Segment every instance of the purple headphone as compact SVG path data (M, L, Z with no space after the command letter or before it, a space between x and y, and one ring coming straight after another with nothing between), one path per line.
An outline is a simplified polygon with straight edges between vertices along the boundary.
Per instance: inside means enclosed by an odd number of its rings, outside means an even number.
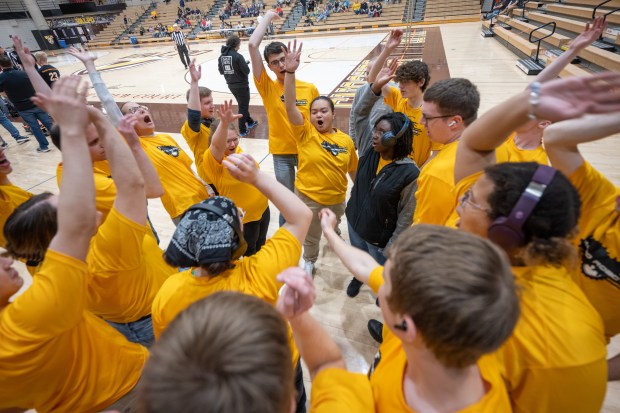
M525 236L522 230L524 223L528 219L541 198L545 190L554 178L557 169L544 165L539 165L530 182L516 203L508 217L499 217L495 219L488 229L488 238L506 250L510 250L525 244Z

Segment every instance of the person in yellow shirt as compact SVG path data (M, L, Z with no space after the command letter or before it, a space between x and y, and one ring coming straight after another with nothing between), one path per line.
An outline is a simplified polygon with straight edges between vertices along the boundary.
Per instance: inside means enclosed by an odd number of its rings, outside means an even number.
M228 198L216 196L191 207L183 216L165 253L165 259L171 266L190 267L189 270L174 274L164 283L153 302L152 311L154 333L157 339L180 312L194 302L218 291L236 291L256 296L271 304L275 304L282 283L275 279L277 274L285 268L298 265L301 252L301 244L306 235L312 217L311 212L293 193L259 170L255 161L250 155L242 154L230 154L222 163L234 178L254 186L269 198L286 218L286 224L275 233L255 255L241 259L246 247L244 240L240 213L235 204ZM293 364L297 367L296 379L298 393L297 406L305 405L305 392L303 386L302 373L297 351L291 339Z
M336 217L329 209L321 212L322 226L326 239L344 265L357 278L368 285L377 293L384 320L383 341L369 373L376 412L470 411L491 413L510 411L510 403L500 372L500 365L492 355L512 333L519 316L519 301L516 287L507 258L496 246L480 237L445 227L420 224L405 230L390 249L385 268L380 266L369 254L346 244L335 232Z
M189 72L191 80L190 87L187 93L188 108L187 109L187 119L181 128L181 134L192 151L198 175L205 183L212 185L213 183L206 174L202 164L205 152L209 148L212 132L212 127L214 120L214 109L212 91L208 88L199 86L198 83L201 78L201 70L200 66L196 66L196 62L193 58L189 67Z
M459 144L454 178L457 182L483 172L478 179L460 199L458 227L488 238L503 248L510 258L515 276L522 289L521 298L522 314L513 335L498 352L514 412L544 411L553 413L566 411L599 412L606 392L607 367L603 324L600 316L571 277L575 253L571 238L576 230L581 208L578 193L562 173L548 166L534 163L496 163L495 151L513 131L533 117L550 120L554 122L578 116L589 110L603 113L617 110L620 100L613 92L620 82L620 74L608 73L584 78L571 78L531 84L530 88L490 110L466 129ZM597 86L607 82L599 92Z
M12 260L6 257L0 258L0 390L0 410L19 411L35 409L39 412L92 412L106 410L137 409L135 388L148 355L148 349L130 342L99 318L86 311L86 303L88 270L85 262L91 237L96 227L95 196L91 162L89 158L85 134L89 118L85 104L85 88L79 88L80 78L76 76L63 76L56 83L53 97L38 97L37 103L46 107L63 130L66 149L62 153L65 171L58 203L58 229L52 240L43 265L27 290L10 303L9 298L17 292L23 283L16 270L11 267Z
M12 164L6 156L4 148L0 148L0 247L4 247L6 243L6 240L4 236L4 227L6 222L9 217L17 207L29 199L34 195L29 192L24 190L12 184L8 178L8 176L12 171Z
M620 332L620 189L585 160L579 150L578 145L612 135L620 132L620 115L616 112L603 115L593 115L557 123L551 126L545 131L544 140L551 163L566 175L578 191L582 204L582 212L578 224L579 233L577 239L577 245L579 249L579 265L575 271L574 278L603 319L606 337L611 338ZM620 355L615 355L608 363L608 380L620 380Z
M259 47L267 30L273 21L280 18L273 10L267 12L260 23L250 37L248 45L255 85L263 101L267 116L269 126L269 152L272 154L276 179L291 191L295 190L295 170L298 166L298 156L297 139L288 118L284 102L285 59L284 55L285 45L280 42L272 42L265 47L263 55L259 52ZM302 114L308 116L310 109L310 103L319 96L318 90L313 84L297 80L295 81L296 95L295 105ZM268 75L263 64L263 56L269 68L276 77L273 81ZM280 227L284 223L282 215L279 216Z
M401 112L408 116L413 125L414 132L416 132L411 157L419 168L422 168L431 156L431 150L439 150L442 145L432 143L427 133L425 125L421 123L423 94L430 85L430 76L428 66L423 61L411 61L398 65L398 60L394 58L388 67L391 71L391 76L380 81L376 78L386 64L389 57L401 43L403 33L399 28L391 31L385 46L375 61L368 75L368 83L373 84L373 90L377 93L381 90L386 104L396 112ZM392 79L398 83L398 88L387 84Z
M295 72L299 66L302 44L297 48L296 40L292 49L286 52L284 89L287 115L298 142L299 158L299 167L295 184L295 192L299 197L313 212L313 220L304 243L305 270L312 276L315 272L315 263L318 258L321 234L320 221L317 213L326 206L335 212L339 221L344 213L347 184L347 173L354 182L358 161L353 141L347 134L333 127L334 115L334 105L330 98L321 96L312 100L309 118L305 117L296 106Z
M232 111L232 101L224 102L219 111L220 123L213 135L211 144L204 155L203 167L205 175L209 177L218 189L219 194L232 200L239 208L245 212L243 219L243 235L247 244L247 248L244 256L253 256L265 243L270 220L270 214L267 197L260 192L256 187L233 178L229 172L222 163L229 155L243 152L239 144L239 136L232 122L243 115L234 115Z
M191 168L192 160L178 145L172 137L166 134L155 134L155 124L148 108L135 102L127 102L121 109L124 114L132 114L136 116L135 130L140 138L141 145L159 175L164 191L161 202L175 224L179 222L183 213L191 206L209 197L205 184L194 174Z

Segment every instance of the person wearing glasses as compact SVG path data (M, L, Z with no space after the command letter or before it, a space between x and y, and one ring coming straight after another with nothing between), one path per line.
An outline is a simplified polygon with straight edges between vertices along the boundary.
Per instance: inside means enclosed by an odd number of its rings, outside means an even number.
M269 151L273 155L274 171L277 180L290 190L294 192L295 173L298 163L297 140L287 116L284 100L285 54L286 46L280 42L272 42L265 47L263 54L269 68L276 77L275 81L270 78L265 70L259 48L267 29L273 20L280 17L273 11L268 11L252 35L249 41L249 49L255 84L263 101L267 115L269 127ZM304 116L309 117L310 103L320 95L314 84L296 80L296 107ZM280 214L280 226L284 221Z

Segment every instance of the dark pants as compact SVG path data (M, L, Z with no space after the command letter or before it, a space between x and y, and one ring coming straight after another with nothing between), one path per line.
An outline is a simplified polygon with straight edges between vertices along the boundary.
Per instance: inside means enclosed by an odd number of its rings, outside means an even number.
M301 364L301 360L299 360L296 367L295 378L295 388L297 393L296 398L297 405L296 409L296 413L306 413L306 394L304 384L303 376L303 372Z
M237 101L238 105L238 113L242 114L242 117L238 121L239 127L239 131L241 134L245 134L247 130L247 125L251 124L255 121L251 117L249 113L250 91L249 86L241 87L240 88L236 87L229 86L229 89L234 96Z
M183 46L177 46L177 50L179 54L179 56L184 66L188 67L190 63L189 53L186 45L181 45Z
M260 220L242 224L244 237L248 246L244 256L249 256L253 255L260 250L260 249L265 243L270 220L270 211L267 207Z
M49 115L38 107L18 112L20 116L26 123L30 127L33 134L35 138L38 142L41 149L48 149L49 143L42 131L39 125L38 120L50 131L52 127L52 121Z

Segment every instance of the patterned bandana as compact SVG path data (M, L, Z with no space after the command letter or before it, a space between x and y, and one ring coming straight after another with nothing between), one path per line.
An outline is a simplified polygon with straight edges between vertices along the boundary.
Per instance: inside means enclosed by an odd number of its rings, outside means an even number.
M196 267L210 263L231 261L233 253L240 247L240 240L233 227L233 222L239 223L238 211L233 201L225 197L217 196L203 201L189 208L180 221L165 253L167 260L175 266L184 267ZM224 212L222 216L210 211L200 208L201 205L210 205L218 208Z

